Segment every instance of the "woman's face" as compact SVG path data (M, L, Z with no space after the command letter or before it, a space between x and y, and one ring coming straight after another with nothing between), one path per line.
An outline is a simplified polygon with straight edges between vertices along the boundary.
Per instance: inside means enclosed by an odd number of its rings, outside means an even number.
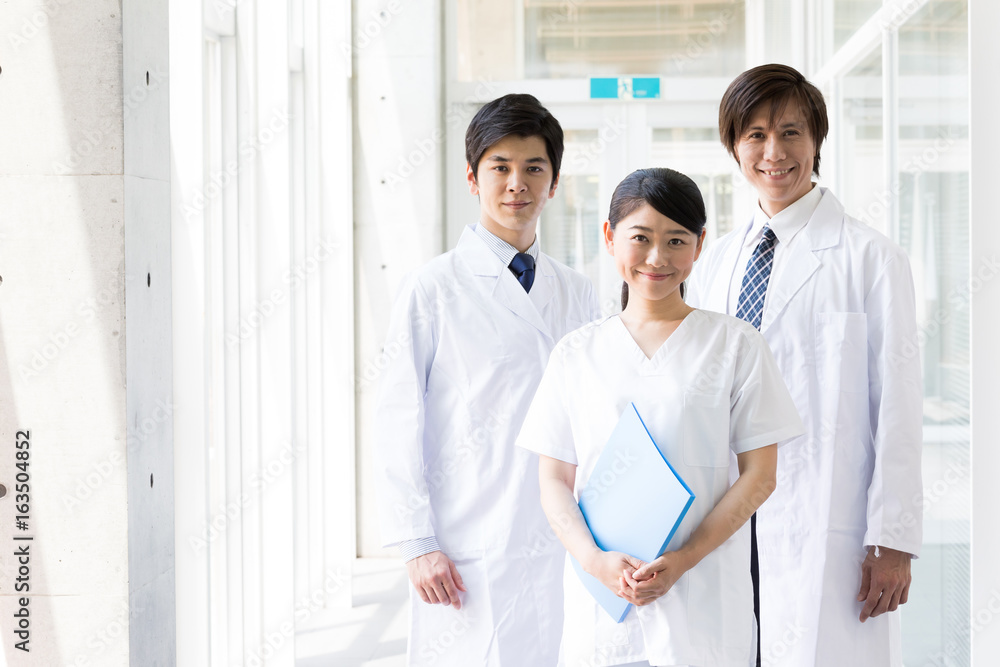
M671 219L663 215L646 203L618 222L613 231L608 221L603 224L607 250L614 258L617 270L629 287L629 299L638 298L656 301L666 298L679 290L680 285L690 274L694 263L700 254L704 233L697 235Z

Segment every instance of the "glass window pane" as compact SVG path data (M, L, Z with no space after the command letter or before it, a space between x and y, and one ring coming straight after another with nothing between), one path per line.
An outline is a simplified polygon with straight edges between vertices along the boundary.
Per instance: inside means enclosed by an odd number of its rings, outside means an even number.
M849 213L888 235L888 222L886 216L886 203L890 195L886 185L883 152L882 50L880 46L842 78L843 101L839 136L830 138L836 142L841 164L842 184L838 195ZM821 162L821 175L825 176L826 164Z
M915 282L924 380L924 484L925 492L924 543L922 557L913 563L913 580L922 582L919 595L912 596L902 617L904 662L911 664L969 665L969 504L969 313L970 273L979 267L969 265L969 166L967 78L968 66L968 12L966 0L931 0L899 29L899 172L900 242L909 254Z
M881 8L884 0L833 0L833 38L834 50L838 49L845 44L856 31Z
M616 2L607 0L524 0L516 3L491 0L457 0L458 34L458 80L471 81L480 77L510 80L653 74L664 76L734 76L745 68L745 0L716 0L683 3L676 0L636 0Z

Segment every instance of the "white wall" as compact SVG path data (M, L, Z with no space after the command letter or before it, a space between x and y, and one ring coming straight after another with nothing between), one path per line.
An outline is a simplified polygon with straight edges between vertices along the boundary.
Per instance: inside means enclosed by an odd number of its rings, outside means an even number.
M372 426L375 422L374 403L389 312L402 277L443 251L444 219L442 177L445 142L442 106L442 18L440 0L356 0L354 26L356 102L354 181L358 311L355 325L357 364L357 413L358 555L395 555L395 550L381 551L373 485Z

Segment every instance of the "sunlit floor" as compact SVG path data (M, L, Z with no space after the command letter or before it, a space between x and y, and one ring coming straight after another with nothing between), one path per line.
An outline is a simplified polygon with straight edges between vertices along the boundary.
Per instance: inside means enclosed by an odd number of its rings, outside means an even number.
M353 581L354 607L332 610L316 615L307 628L296 633L296 667L404 667L405 663L408 616L408 581L405 569L398 559L362 559L355 562Z

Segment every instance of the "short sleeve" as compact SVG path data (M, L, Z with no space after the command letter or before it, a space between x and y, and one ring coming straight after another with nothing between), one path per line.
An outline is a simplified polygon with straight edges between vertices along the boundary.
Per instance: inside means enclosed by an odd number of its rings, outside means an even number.
M560 345L553 351L528 411L516 442L517 446L530 451L576 465L578 461L565 392L566 380L566 368L565 349Z
M731 393L730 426L730 441L732 450L738 454L785 440L803 434L804 429L800 416L764 337L756 330L745 332L737 360L737 367Z

